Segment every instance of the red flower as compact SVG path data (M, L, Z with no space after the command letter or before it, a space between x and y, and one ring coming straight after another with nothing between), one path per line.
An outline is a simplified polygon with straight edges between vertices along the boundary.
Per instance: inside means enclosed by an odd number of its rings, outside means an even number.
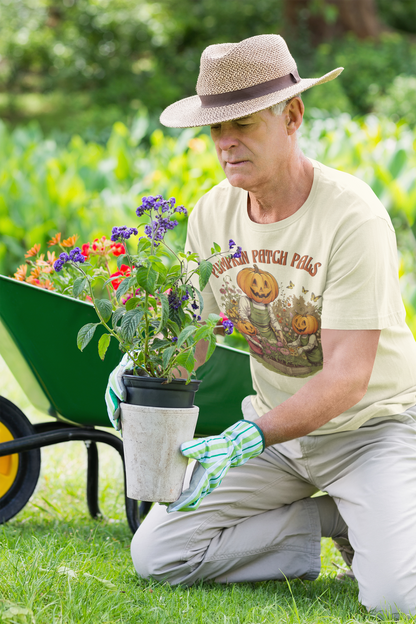
M111 251L113 254L113 255L117 257L126 253L126 250L123 244L119 243L113 243L111 247Z
M82 245L82 249L81 252L85 259L88 260L90 255L90 243L86 243Z
M117 289L120 284L125 278L130 276L131 271L129 266L127 265L122 264L119 271L116 272L111 275L111 277L120 276L121 279L117 279L112 281L112 285L115 290L117 290Z

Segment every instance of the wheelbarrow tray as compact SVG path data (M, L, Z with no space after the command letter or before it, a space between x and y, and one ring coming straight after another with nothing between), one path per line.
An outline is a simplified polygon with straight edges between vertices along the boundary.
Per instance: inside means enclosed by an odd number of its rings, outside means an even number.
M98 340L105 330L99 325L92 340L82 353L78 348L76 340L79 329L85 324L98 322L98 318L92 304L85 302L0 275L0 353L19 384L32 404L42 412L63 421L84 426L110 426L105 406L104 395L109 374L119 362L122 355L115 341L111 342L104 361L98 357ZM200 409L196 435L214 435L241 418L241 402L244 397L253 393L248 353L219 344L208 362L198 369L198 378L203 380L195 400Z

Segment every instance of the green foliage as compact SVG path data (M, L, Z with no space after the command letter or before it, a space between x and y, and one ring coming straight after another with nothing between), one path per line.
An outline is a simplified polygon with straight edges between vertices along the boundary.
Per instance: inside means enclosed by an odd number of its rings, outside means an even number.
M154 2L145 0L59 0L0 0L0 115L14 123L37 118L48 132L59 130L67 136L80 132L84 138L107 142L112 124L121 119L130 125L133 115L144 107L153 113L149 133L156 129L158 115L162 109L176 100L194 94L202 49L211 44L239 40L258 34L285 32L284 0L259 0L252 2L209 0L161 0ZM378 97L384 94L397 75L416 76L416 43L403 32L387 33L378 40L359 40L352 36L326 42L316 50L312 45L305 9L298 14L298 37L287 37L302 76L320 75L339 65L346 67L343 75L335 83L307 93L306 99L312 98L312 105L329 111L335 109L362 115L372 111ZM411 32L415 31L415 3L411 0L378 0L381 17L392 27ZM321 0L310 0L308 12L330 23L337 18L336 6Z
M380 17L384 22L393 28L412 33L416 33L416 3L412 0L376 0Z
M348 35L344 39L321 44L307 63L301 62L301 75L307 75L313 71L315 75L320 75L338 66L344 67L342 74L333 82L305 92L304 99L307 108L312 106L329 111L332 115L336 111L347 112L356 115L364 115L378 108L378 102L381 97L391 92L393 84L397 76L401 75L404 81L416 77L416 43L396 33L385 33L376 41L372 39L358 40L354 35ZM405 121L412 122L413 116L408 119L408 106L396 108L396 120L404 115Z
M395 121L403 119L411 126L416 127L416 76L404 76L397 76L392 83L387 89L386 94L376 99L375 112L383 116L389 117Z
M106 146L86 142L76 134L66 147L44 137L36 125L9 131L0 121L0 141L2 148L0 155L0 272L10 275L23 260L24 252L38 242L43 246L58 232L65 238L76 233L82 242L109 234L113 225L137 225L134 209L143 195L160 193L168 197L175 196L179 203L192 208L202 194L222 179L222 172L207 136L203 134L195 138L196 130L182 132L178 140L164 136L159 129L152 134L150 148L140 142L141 138L137 128L146 124L146 118L138 117L129 129L118 121L114 126ZM174 249L180 249L184 243L186 220L179 214L178 234L171 240Z

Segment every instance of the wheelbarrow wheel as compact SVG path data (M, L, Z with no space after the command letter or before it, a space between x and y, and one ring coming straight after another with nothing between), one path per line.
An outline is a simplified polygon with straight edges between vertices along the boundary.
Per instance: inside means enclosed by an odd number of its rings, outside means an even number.
M35 449L26 452L0 457L0 524L5 523L19 512L26 504L32 495L38 481L40 470L40 449ZM18 438L34 434L35 430L23 412L6 398L0 396L0 444Z

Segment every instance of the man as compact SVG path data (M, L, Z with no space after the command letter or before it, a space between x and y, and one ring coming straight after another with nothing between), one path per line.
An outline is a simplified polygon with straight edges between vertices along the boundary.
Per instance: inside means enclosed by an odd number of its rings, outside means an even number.
M250 348L254 395L243 400L244 419L219 436L182 446L184 455L198 459L189 487L171 507L155 505L132 540L132 558L138 574L174 584L191 584L200 579L212 579L220 583L291 578L315 579L320 571L320 537L332 537L358 580L360 601L369 609L416 614L416 346L406 324L399 290L395 236L389 216L370 188L358 179L306 158L296 143L304 111L300 92L333 79L343 70L339 68L318 79L301 79L285 42L279 35L260 35L235 44L210 45L202 56L196 96L172 104L161 116L162 123L175 128L208 125L226 178L199 201L189 220L187 248L206 257L214 240L224 248L231 237L242 249L241 259L215 272L204 292L204 313L229 310L223 304L231 290L238 299L234 321L246 330ZM203 342L197 345L197 362L203 363L206 347ZM319 490L328 495L311 498Z

